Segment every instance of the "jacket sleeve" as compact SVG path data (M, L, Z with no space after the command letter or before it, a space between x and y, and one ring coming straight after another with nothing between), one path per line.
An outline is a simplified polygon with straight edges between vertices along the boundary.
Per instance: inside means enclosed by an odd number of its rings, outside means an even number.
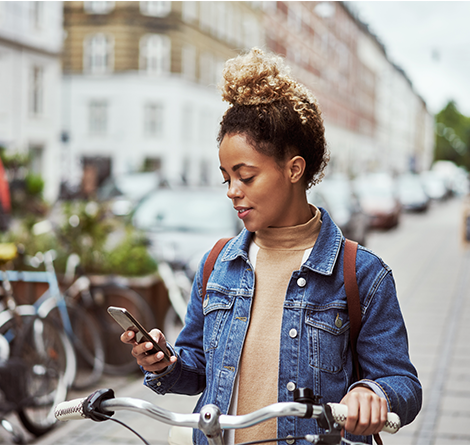
M363 271L369 277L361 280L361 274L358 269L358 282L360 290L363 316L361 328L357 342L357 351L364 378L361 382L369 386L378 394L383 393L387 400L389 410L398 414L403 425L411 423L419 412L422 402L422 388L417 376L417 372L410 360L408 346L408 339L404 321L397 298L395 284L391 271L387 266L382 263L379 272ZM368 281L365 287L360 281Z
M157 374L150 372L145 372L144 384L152 389L159 394L172 393L191 395L195 395L200 393L206 388L206 361L203 346L203 338L204 318L202 304L202 275L203 267L208 254L206 254L201 263L193 283L190 300L188 306L185 320L185 324L176 341L174 349L171 345L168 345L178 359L176 363L166 369L163 373Z

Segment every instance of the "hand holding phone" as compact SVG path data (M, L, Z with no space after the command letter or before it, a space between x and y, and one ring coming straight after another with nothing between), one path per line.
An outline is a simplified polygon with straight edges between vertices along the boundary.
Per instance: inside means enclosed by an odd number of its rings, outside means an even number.
M161 348L158 344L142 325L124 308L110 306L107 310L108 312L114 319L125 331L129 330L135 332L135 339L137 343L151 342L153 344L153 348L146 354L154 354L160 351L164 354L164 358L170 363L170 357L166 351Z

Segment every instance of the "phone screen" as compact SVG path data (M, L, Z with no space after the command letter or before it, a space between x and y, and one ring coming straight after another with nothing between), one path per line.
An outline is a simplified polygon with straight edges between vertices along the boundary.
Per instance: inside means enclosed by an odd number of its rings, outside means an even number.
M134 331L136 334L136 340L138 343L147 342L145 341L151 342L154 346L153 350L148 351L148 354L154 354L160 351L163 352L166 360L170 361L170 358L166 351L164 351L150 335L146 330L125 308L115 307L108 307L108 312L114 319L125 331L130 330Z

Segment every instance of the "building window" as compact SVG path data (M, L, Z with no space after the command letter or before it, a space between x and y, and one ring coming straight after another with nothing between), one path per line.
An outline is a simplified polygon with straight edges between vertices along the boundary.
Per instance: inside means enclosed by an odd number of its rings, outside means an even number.
M113 10L115 6L115 2L113 1L85 1L84 4L84 8L87 13L92 14L107 14Z
M195 114L193 108L188 104L183 108L182 113L182 128L180 133L183 140L187 142L192 141L195 137L195 120L194 122Z
M214 83L215 63L214 57L211 53L205 52L200 55L200 82L205 85L211 85Z
M29 145L30 168L31 172L37 175L41 175L43 172L43 161L44 147L41 145Z
M95 135L102 135L106 134L107 130L108 122L108 103L104 100L92 100L89 105L89 124L90 134Z
M93 74L105 74L113 71L114 63L114 41L113 37L102 33L95 34L86 38L84 42L84 71Z
M156 34L150 34L142 37L140 41L140 53L139 62L140 70L144 71L150 74L164 74L170 72L171 62L171 42L168 36Z
M30 113L33 115L39 115L43 113L44 101L44 72L42 67L36 66L32 66L30 74Z
M196 80L196 58L197 58L195 46L191 45L184 45L182 49L182 73L183 77L189 80Z
M182 6L182 17L184 22L190 23L196 21L198 16L198 2L194 1L183 1Z
M149 103L144 106L144 135L152 137L159 137L163 135L163 116L164 116L162 104L153 103Z
M169 15L171 11L171 1L140 1L140 12L145 15L156 17L165 17Z
M40 1L36 1L34 2L30 2L31 12L31 21L34 29L40 29L43 27L44 21L44 2Z

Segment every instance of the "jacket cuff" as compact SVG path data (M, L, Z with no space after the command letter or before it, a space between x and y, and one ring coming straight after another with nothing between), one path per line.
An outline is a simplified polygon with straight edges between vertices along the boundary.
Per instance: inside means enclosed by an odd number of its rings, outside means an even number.
M384 398L387 402L387 407L389 412L391 409L390 401L386 393L383 389L379 384L372 380L371 380L364 379L357 382L356 382L349 387L348 392L357 387L365 387L370 389L377 395L382 398Z

